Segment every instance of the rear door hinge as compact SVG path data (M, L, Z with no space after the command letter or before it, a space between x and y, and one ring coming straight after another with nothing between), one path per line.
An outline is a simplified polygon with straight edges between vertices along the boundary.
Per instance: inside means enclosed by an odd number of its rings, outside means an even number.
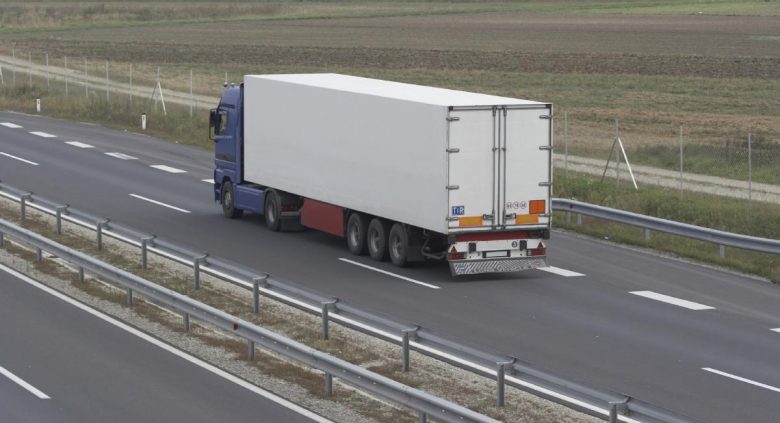
M445 189L450 190L457 190L459 189L459 185L449 185L445 187L447 188Z
M448 122L459 121L460 119L460 117L447 117L446 119Z
M460 149L458 148L448 148L446 151L446 152L451 153L456 153L460 152Z
M494 215L492 214L483 214L482 218L484 219L482 220L486 220L493 221L494 219Z
M539 184L537 184L541 187L547 187L551 186L551 183L549 182L539 182Z
M457 217L448 217L445 219L449 222L457 221L460 219Z
M541 145L543 146L539 146L539 150L545 150L549 151L553 149L553 147L549 145Z
M539 118L542 119L550 119L553 117L550 115L540 115Z

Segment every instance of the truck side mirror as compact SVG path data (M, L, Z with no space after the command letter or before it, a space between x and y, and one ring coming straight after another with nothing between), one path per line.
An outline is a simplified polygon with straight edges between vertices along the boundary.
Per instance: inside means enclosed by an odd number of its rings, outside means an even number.
M220 127L219 126L219 115L216 109L210 109L209 122L208 136L209 140L215 141L216 128Z

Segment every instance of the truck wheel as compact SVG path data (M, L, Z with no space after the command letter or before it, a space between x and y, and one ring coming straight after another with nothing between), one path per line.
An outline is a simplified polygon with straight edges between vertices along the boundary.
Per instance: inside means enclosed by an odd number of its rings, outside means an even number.
M365 255L367 247L366 236L367 228L366 217L359 213L351 213L348 219L347 224L346 233L347 245L350 252L355 255Z
M388 251L391 262L398 267L404 267L408 264L407 257L407 250L408 242L406 230L403 225L399 223L394 223L390 231L388 238Z
M265 198L264 216L267 227L274 232L280 231L281 227L280 204L278 195L273 191L268 191Z
M387 238L389 226L387 222L379 218L373 218L369 224L367 232L367 245L369 254L371 258L377 261L384 261L387 257Z
M224 181L222 185L221 190L221 201L223 213L224 216L231 219L235 219L240 218L243 214L243 210L235 208L235 197L232 183L228 181Z

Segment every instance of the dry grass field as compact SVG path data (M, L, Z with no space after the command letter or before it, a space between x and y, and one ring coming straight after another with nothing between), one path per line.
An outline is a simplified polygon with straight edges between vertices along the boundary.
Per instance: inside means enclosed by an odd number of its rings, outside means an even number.
M208 2L186 1L86 2L44 1L0 4L0 54L32 52L38 64L47 52L53 65L61 66L65 55L78 64L89 58L89 74L101 74L107 59L114 79L125 80L130 63L134 65L136 83L152 83L157 66L161 66L165 88L188 91L190 68L195 72L195 92L218 96L226 71L233 82L246 73L302 72L339 72L554 102L559 118L565 110L569 116L570 152L605 158L614 134L614 119L619 118L629 153L638 162L668 167L678 139L679 126L684 124L692 171L742 178L741 156L736 156L737 166L721 166L712 161L734 146L741 147L750 131L761 149L757 178L767 182L780 183L780 170L773 171L773 163L780 154L780 1L550 1L494 2L490 1L424 2ZM558 141L562 135L562 119L557 120Z

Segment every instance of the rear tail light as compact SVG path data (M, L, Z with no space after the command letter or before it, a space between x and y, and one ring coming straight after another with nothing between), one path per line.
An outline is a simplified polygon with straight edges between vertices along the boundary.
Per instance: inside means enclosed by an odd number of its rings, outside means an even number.
M543 244L540 244L537 248L528 250L528 255L531 256L544 256L546 253L546 249Z
M454 260L461 260L465 259L466 254L463 252L456 252L452 253L448 253L447 255L447 259L451 261Z
M529 203L529 213L532 214L544 214L546 210L546 201L542 199L543 200L531 200Z

